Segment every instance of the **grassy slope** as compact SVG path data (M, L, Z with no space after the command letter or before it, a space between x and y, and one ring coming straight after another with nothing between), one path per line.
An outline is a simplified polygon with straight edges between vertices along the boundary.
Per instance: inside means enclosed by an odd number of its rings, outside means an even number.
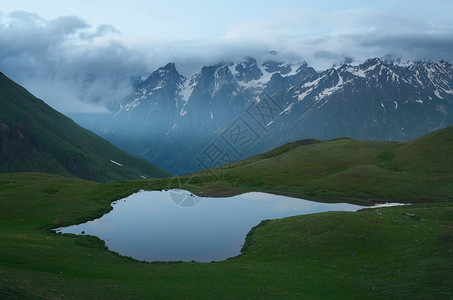
M171 187L168 180L139 181L113 184L102 184L44 174L22 173L18 174L0 174L0 295L9 298L37 297L66 298L279 298L363 299L367 298L448 299L453 297L453 261L451 257L453 249L453 203L420 204L408 207L372 209L354 213L338 212L294 217L269 222L254 229L248 238L246 255L222 262L203 264L196 263L156 264L141 263L106 251L98 239L85 236L66 236L49 233L49 228L80 221L100 215L107 210L111 201L142 188L149 189Z
M286 145L269 152L235 164L217 179L203 173L179 179L139 181L111 184L104 184L35 173L0 174L0 295L10 298L32 297L73 298L284 298L360 299L369 298L448 299L453 297L453 202L443 202L452 198L452 159L453 129L449 128L404 144L357 141L344 139L323 142L305 141ZM108 212L110 202L140 189L180 187L193 190L216 191L225 187L241 190L262 189L288 191L327 197L342 197L407 201L438 200L434 203L422 203L411 206L365 210L355 213L340 212L301 216L266 222L252 230L247 239L245 254L237 258L209 264L190 263L154 264L142 263L107 251L100 240L86 236L64 236L50 233L48 229L83 221Z
M303 141L291 144L287 144L271 151L234 164L223 170L223 177L218 169L213 171L220 177L207 176L203 171L199 173L191 180L207 182L213 181L214 190L229 187L239 190L263 190L288 191L320 197L337 199L341 198L377 200L394 200L408 202L439 200L452 200L453 194L453 126L427 135L418 139L405 143L365 141L359 141L348 139L339 139L331 141ZM210 190L209 182L205 189Z
M66 176L74 176L91 180L106 182L140 178L140 174L150 177L168 177L169 173L143 160L138 159L118 149L108 142L89 131L79 126L70 119L59 113L18 85L0 73L0 128L0 134L4 135L4 142L1 146L0 172L34 171L58 174ZM120 162L123 167L113 164L110 160ZM5 138L8 131L10 136L9 141ZM9 154L13 158L7 159Z

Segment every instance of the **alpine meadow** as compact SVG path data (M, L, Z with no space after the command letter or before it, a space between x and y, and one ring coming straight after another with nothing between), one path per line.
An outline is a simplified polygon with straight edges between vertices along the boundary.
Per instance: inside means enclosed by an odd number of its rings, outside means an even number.
M330 0L271 2L237 1L221 2L97 1L93 3L5 0L0 11L0 299L453 299L453 51L453 3L397 0L335 2Z

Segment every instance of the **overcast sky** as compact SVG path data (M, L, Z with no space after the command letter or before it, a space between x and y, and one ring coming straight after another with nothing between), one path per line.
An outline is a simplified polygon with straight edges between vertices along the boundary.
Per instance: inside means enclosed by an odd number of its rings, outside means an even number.
M270 50L278 50L280 60L305 61L319 70L342 63L348 56L355 64L372 57L384 57L410 59L453 60L453 0L402 0L284 1L212 1L88 0L2 0L0 8L0 70L61 112L105 112L105 102L116 103L130 92L129 77L146 75L170 61L175 62L179 71L186 76L198 71L202 65L249 56L265 59Z

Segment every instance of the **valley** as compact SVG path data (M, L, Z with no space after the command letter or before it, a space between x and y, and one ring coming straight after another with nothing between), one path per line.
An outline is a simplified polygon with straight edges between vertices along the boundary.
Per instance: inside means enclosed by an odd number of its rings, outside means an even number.
M216 138L231 162L238 161L290 142L303 139L330 139L345 137L363 140L395 141L404 142L452 125L453 66L447 61L386 61L373 57L358 65L346 64L318 71L303 62L297 63L280 61L278 56L271 60L260 62L250 56L242 60L203 66L199 72L188 78L181 75L174 63L169 63L153 72L146 80L136 82L134 93L117 106L110 106L111 114L68 114L79 123L110 141L122 150L149 161L179 176L215 166L204 166L191 158L200 156ZM231 129L250 132L248 137L252 139L247 147L238 151L223 137Z
M0 74L0 141L0 172L35 171L70 176L103 182L154 177L168 177L172 174L166 171L115 148L111 143L76 124L75 122L55 110L1 73Z
M37 299L453 299L453 1L313 1L83 1L2 1L0 8L0 300Z
M406 143L373 142L342 139L331 141L302 141L286 145L224 168L221 173L216 169L179 177L104 184L47 174L31 173L0 173L0 271L0 293L8 298L40 297L75 298L126 298L211 297L222 295L239 298L280 296L318 298L403 298L411 299L449 298L452 294L451 284L453 266L450 259L453 239L450 227L453 217L451 167L452 128L448 128ZM199 195L239 194L245 191L277 190L313 199L358 201L363 204L395 200L413 205L362 210L358 212L328 212L261 222L248 233L241 256L223 261L208 263L183 262L145 263L108 251L103 241L91 236L52 234L51 229L96 219L111 209L110 203L140 190L158 190L182 187ZM317 161L330 161L326 165Z

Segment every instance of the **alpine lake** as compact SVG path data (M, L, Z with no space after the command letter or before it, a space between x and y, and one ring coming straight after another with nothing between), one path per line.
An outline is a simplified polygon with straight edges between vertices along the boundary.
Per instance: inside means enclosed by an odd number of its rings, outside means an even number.
M355 211L368 207L345 203L324 203L311 201L285 196L259 192L252 192L225 198L218 198L200 197L184 190L165 190L163 191L141 191L125 198L112 203L113 209L108 213L98 219L77 225L55 229L57 233L65 233L92 235L104 240L109 250L117 252L122 255L131 257L138 260L151 262L160 261L189 261L204 262L219 261L240 255L247 234L251 228L266 219L272 219L331 211Z

